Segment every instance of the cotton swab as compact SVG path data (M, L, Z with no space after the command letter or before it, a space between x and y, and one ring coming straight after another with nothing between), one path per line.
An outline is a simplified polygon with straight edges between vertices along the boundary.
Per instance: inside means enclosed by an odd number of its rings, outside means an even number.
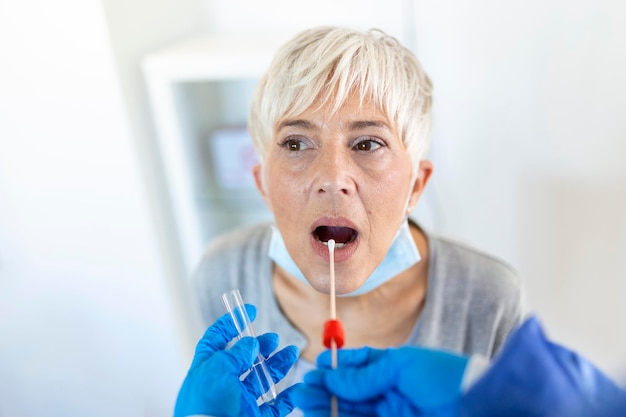
M336 316L335 274L334 265L334 257L335 241L331 238L328 242L330 271L330 319L325 324L323 337L324 345L331 350L331 365L332 369L336 369L337 365L337 349L342 347L344 343L344 335L343 326ZM331 417L338 417L338 402L336 396L331 396Z

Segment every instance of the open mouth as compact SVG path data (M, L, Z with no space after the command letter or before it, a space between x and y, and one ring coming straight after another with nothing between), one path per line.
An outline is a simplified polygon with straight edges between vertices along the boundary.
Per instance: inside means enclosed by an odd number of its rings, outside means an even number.
M340 248L352 242L357 238L358 234L356 230L349 227L333 226L318 226L313 232L313 233L317 240L326 244L331 239L335 240L336 248Z

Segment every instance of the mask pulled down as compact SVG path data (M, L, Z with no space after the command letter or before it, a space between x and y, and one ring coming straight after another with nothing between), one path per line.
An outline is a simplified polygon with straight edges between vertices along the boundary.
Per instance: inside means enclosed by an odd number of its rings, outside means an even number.
M365 294L377 288L391 279L403 271L418 263L421 259L419 252L410 231L408 220L405 220L400 227L385 257L361 287L351 293L340 295L342 297L356 296ZM272 234L269 249L269 257L277 264L291 275L308 285L309 283L289 254L279 230L274 226L272 226Z

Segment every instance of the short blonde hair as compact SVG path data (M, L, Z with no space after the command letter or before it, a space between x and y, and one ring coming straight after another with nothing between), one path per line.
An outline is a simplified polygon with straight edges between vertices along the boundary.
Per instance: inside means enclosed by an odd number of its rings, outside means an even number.
M335 110L339 109L351 93L357 92L362 102L365 98L372 100L398 130L413 162L413 174L415 178L419 163L426 155L430 139L432 96L432 84L413 53L399 43L397 39L376 28L363 32L347 28L323 26L303 31L288 42L277 52L268 70L259 81L253 99L249 116L248 127L259 158L263 161L279 122L287 118L296 116L309 109L318 99L321 107L331 102Z

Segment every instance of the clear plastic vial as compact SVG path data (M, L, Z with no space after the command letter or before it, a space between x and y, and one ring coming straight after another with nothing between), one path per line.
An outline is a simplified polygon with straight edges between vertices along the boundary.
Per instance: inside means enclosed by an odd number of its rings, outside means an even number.
M257 338L250 319L245 308L240 292L236 289L222 294L222 300L225 307L229 313L238 332L237 339L248 336ZM278 395L276 387L268 370L265 364L265 359L261 353L259 353L255 362L249 372L254 373L254 377L262 394L259 398L260 404L274 401Z

